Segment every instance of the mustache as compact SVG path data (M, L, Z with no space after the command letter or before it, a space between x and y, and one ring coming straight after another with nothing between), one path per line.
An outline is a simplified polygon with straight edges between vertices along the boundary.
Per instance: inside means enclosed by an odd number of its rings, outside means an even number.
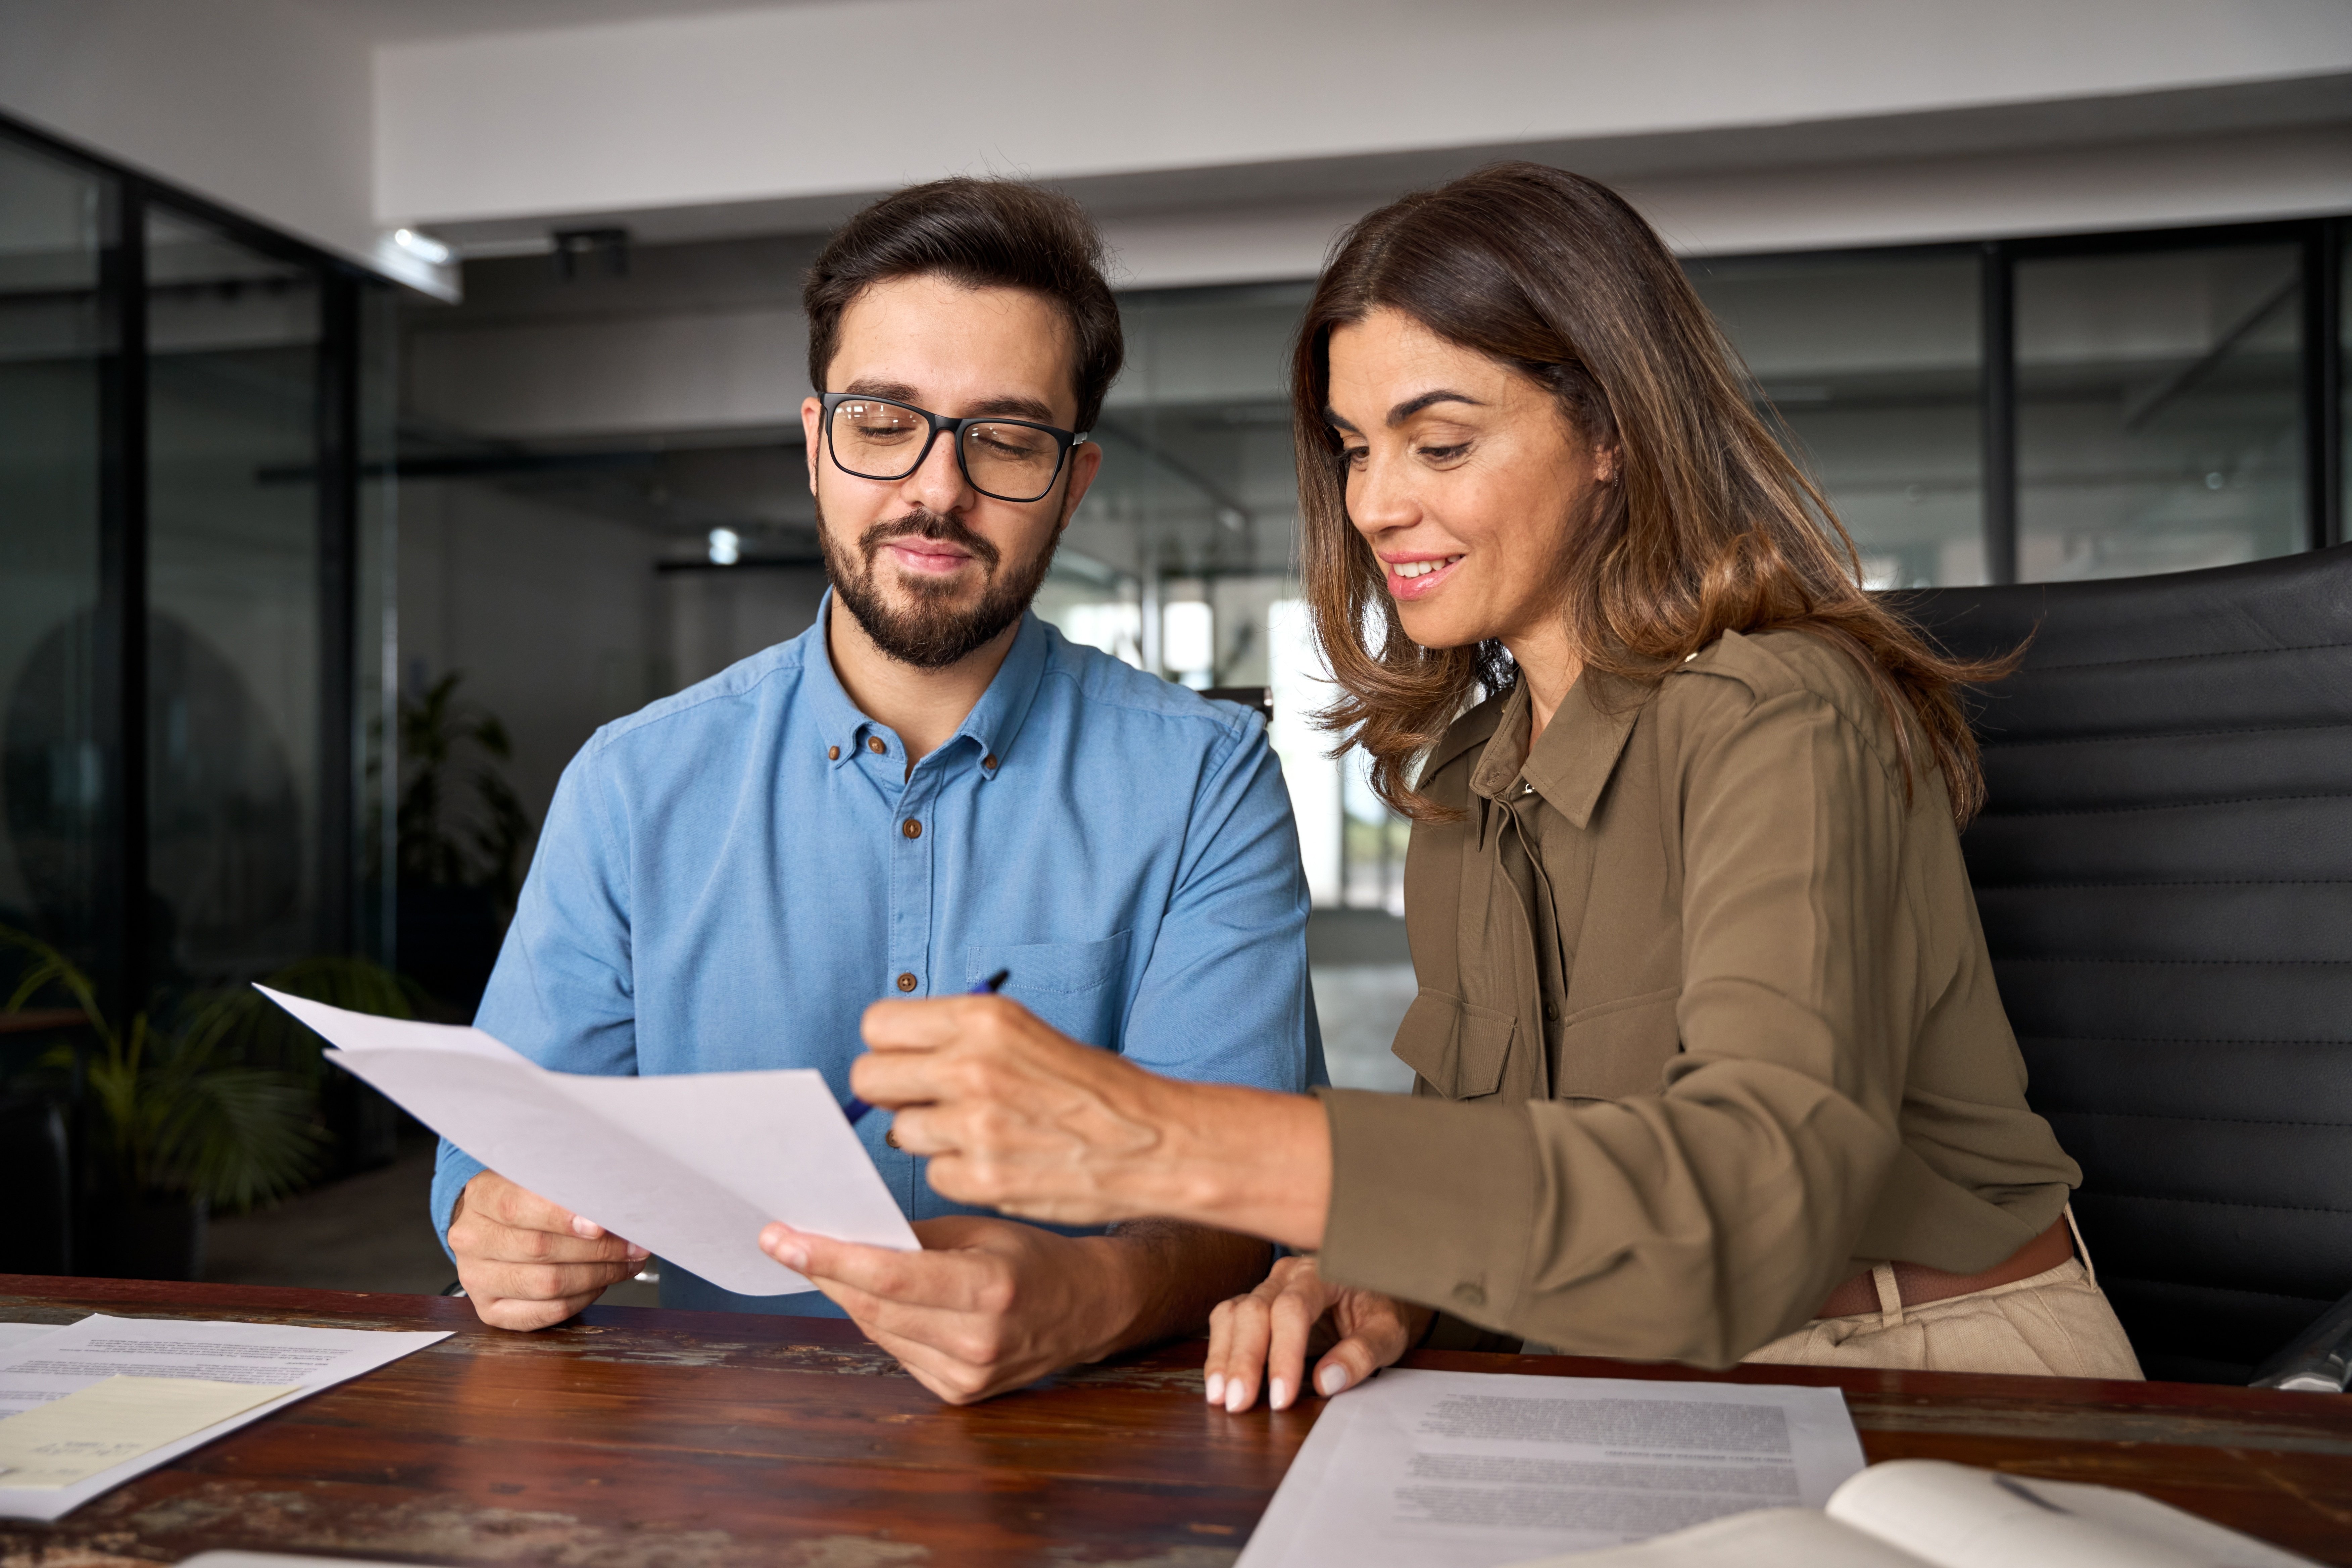
M993 543L973 531L960 520L919 508L905 516L872 525L860 534L857 544L860 554L870 565L880 547L895 540L911 537L958 545L992 570L1001 562L1001 552Z

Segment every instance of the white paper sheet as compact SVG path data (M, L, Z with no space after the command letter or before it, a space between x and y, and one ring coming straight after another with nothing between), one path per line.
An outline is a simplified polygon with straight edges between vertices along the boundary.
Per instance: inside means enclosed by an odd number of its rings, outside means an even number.
M0 1321L0 1356L5 1354L44 1335L57 1331L59 1325L13 1321Z
M262 1385L296 1385L296 1390L69 1486L53 1489L9 1489L0 1475L0 1517L53 1521L114 1486L304 1396L359 1375L449 1337L447 1332L352 1330L221 1321L129 1319L93 1315L0 1353L0 1416L37 1406L113 1376L182 1378Z
M1822 1505L1839 1483L1864 1468L1859 1442L1837 1389L1391 1370L1329 1402L1244 1551L1239 1567L1492 1568L1544 1553L1618 1545L1750 1509Z
M907 1251L920 1245L822 1078L814 1068L630 1078L567 1074L544 1069L479 1030L359 1015L262 988L267 994L339 1048L327 1054L495 1172L732 1292L761 1297L805 1290L811 1284L759 1250L757 1235L772 1219L817 1235Z

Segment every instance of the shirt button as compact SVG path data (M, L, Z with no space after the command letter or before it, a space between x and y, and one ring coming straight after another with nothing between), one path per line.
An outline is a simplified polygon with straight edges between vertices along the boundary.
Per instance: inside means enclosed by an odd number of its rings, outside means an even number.
M886 1131L884 1141L887 1146L897 1151L902 1147L895 1133L895 1128Z
M1548 1020L1556 1020L1558 1016L1558 1007L1553 1002L1546 1001L1543 1006L1543 1016Z
M992 752L983 757L982 765L984 769L993 771L998 765L998 759L995 754Z
M902 834L909 840L919 838L922 832L921 823L910 817L902 823Z
M1486 1294L1482 1286L1475 1282L1462 1282L1455 1287L1453 1293L1456 1300L1471 1307L1479 1307L1485 1305Z
M913 992L919 984L917 976L911 973L902 973L897 978L896 983L898 989L903 993Z
M840 749L838 745L828 746L828 760L838 761L840 754Z
M887 746L885 742L878 737L869 737L867 743L868 750L876 754L887 754Z

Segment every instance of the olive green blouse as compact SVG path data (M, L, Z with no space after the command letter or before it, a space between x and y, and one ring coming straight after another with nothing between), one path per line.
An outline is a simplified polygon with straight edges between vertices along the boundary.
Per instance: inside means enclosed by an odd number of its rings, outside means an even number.
M1529 751L1525 685L1464 715L1429 757L1422 788L1464 817L1415 827L1406 866L1406 921L1420 988L1393 1048L1419 1074L1412 1099L1338 1089L1326 1095L1335 1164L1324 1273L1570 1352L1725 1365L1804 1322L1836 1283L1884 1259L1971 1274L2002 1260L2056 1220L2080 1172L2024 1100L2026 1071L2001 1007L1945 792L1923 739L1909 799L1886 710L1853 658L1807 633L1727 634L1651 689L1587 673Z

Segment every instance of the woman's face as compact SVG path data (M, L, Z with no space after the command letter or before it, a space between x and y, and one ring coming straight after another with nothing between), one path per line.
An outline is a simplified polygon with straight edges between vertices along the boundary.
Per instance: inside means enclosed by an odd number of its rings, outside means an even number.
M1343 445L1347 512L1385 568L1386 584L1406 634L1426 648L1455 647L1492 638L1513 647L1559 636L1565 541L1593 485L1608 479L1607 460L1576 434L1548 389L1516 370L1439 337L1408 315L1384 308L1332 332L1328 344L1330 422Z

